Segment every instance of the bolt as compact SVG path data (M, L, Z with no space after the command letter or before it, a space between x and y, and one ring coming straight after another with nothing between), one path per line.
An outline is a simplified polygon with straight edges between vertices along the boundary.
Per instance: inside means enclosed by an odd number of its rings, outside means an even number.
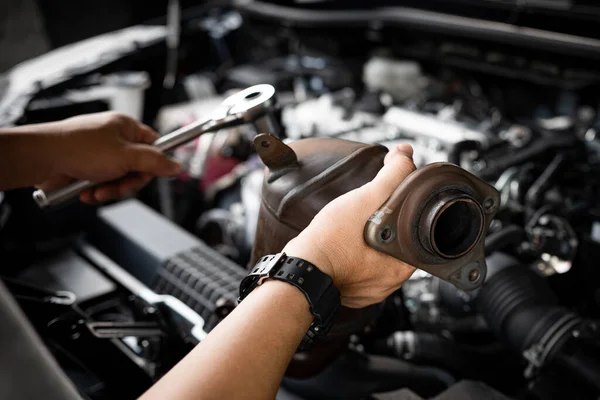
M220 298L215 302L216 310L215 308L215 313L222 319L229 315L234 308L235 308L235 304L230 300L225 298Z
M546 269L546 264L539 262L536 266L539 271L544 272Z
M479 269L472 269L469 273L469 279L472 283L473 282L479 279L480 275L480 273Z
M392 236L392 232L391 228L387 227L380 232L380 236L381 240L386 241L390 240Z
M269 141L265 140L261 142L261 146L264 148L269 148L271 144Z
M486 198L483 204L485 209L491 209L494 205L494 200L491 198Z
M491 221L491 222L488 230L491 232L496 232L502 229L503 225L501 221L496 219L495 219Z
M149 315L153 315L157 312L156 308L149 306L144 309L145 314Z

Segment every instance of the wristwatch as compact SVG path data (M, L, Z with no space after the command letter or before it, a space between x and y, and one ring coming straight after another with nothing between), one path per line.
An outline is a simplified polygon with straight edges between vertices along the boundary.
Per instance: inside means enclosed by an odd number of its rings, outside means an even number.
M289 257L284 253L265 256L261 258L247 276L241 282L238 303L244 300L254 289L262 284L266 279L274 279L286 282L298 288L307 298L314 319L308 331L300 344L299 351L304 351L310 348L312 344L325 336L331 328L334 317L341 305L341 298L340 291L334 286L331 278L308 261L294 257Z

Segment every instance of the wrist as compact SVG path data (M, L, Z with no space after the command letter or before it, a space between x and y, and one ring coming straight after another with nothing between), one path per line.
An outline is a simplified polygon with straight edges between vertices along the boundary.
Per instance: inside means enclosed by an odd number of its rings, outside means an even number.
M41 183L56 174L58 161L62 155L59 149L58 143L61 139L51 129L38 129L36 125L27 127L18 127L7 130L0 130L0 145L2 149L2 157L4 162L11 167L11 176L2 180L10 187L32 186ZM48 127L52 124L42 124ZM27 160L26 164L22 160Z
M70 150L66 144L66 137L60 130L53 130L48 133L40 133L41 138L39 143L42 143L42 147L39 153L39 157L45 161L46 168L44 180L52 178L63 174L62 165L67 162L67 158L72 157L72 150Z
M48 173L49 177L53 177L65 174L68 169L68 165L72 164L72 159L77 155L78 143L74 143L75 136L71 134L71 130L65 121L61 121L37 125L44 136L45 145L47 149L45 153L51 155L47 161L48 165Z
M331 277L306 258L294 257L284 252L272 255L263 256L245 278L240 282L240 291L239 302L243 304L244 300L266 281L278 280L292 288L305 297L304 304L309 306L309 310L314 319L302 340L299 350L305 350L311 347L314 342L319 340L327 334L333 323L334 318L340 306L341 296L339 289L335 286ZM319 259L313 252L311 257L315 260ZM292 250L295 246L291 245L287 248Z
M291 314L293 320L298 321L298 325L304 334L314 318L311 313L309 303L303 293L293 286L288 283L274 279L267 279L251 293L248 296L245 302L253 296L264 296L270 299L277 298L277 302L283 303L288 313Z
M296 237L287 244L282 251L289 256L303 259L313 264L323 273L329 276L332 280L334 285L339 288L339 283L336 275L329 255L315 244L313 243L307 243L299 237Z

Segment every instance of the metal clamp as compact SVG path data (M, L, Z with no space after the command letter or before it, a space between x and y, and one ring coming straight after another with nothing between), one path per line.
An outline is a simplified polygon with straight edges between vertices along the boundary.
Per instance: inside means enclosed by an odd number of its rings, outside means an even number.
M574 314L568 313L561 318L548 329L542 338L531 346L523 351L523 356L529 363L524 372L524 377L528 379L532 378L537 370L545 364L554 347L566 335L571 333L575 328L581 324L581 320Z

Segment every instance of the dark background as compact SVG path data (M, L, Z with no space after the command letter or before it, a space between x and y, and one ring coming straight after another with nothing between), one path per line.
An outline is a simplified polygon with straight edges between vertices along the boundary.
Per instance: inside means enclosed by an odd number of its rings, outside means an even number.
M111 31L146 22L165 22L161 19L166 15L167 0L0 0L0 73L5 71L19 62L44 53L51 49ZM207 3L202 0L181 0L182 7L187 8Z
M164 23L168 0L0 0L0 74L19 62L44 53L51 49L104 33L141 23ZM263 2L325 10L329 9L371 8L377 6L404 6L527 27L590 37L600 39L600 2L594 0L388 0L259 0ZM183 9L188 13L206 6L223 2L227 0L180 0Z

